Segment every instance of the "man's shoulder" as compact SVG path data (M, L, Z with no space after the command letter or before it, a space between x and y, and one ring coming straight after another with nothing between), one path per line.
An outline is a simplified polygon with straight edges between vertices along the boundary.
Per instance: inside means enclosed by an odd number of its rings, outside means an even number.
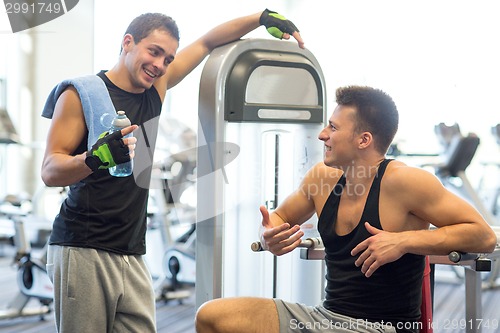
M420 188L425 185L435 182L437 179L435 175L429 171L421 167L408 165L400 161L394 160L388 165L383 177L383 181L387 186L389 188L399 191L415 187Z

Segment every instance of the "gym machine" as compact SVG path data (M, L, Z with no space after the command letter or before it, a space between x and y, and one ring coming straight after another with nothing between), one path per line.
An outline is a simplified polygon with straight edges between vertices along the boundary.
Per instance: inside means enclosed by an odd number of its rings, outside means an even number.
M190 297L195 283L195 253L196 235L195 231L196 209L195 195L196 165L196 134L189 128L174 118L167 116L167 119L160 119L157 149L155 155L159 156L159 160L153 164L148 206L147 251L145 257L151 272L157 301L168 301L177 300L180 304L185 299Z
M431 264L450 265L463 267L465 274L465 321L467 324L466 333L481 333L481 324L478 320L482 320L482 298L483 280L481 274L483 272L491 272L491 276L497 276L497 273L492 272L492 268L497 269L500 258L500 227L492 227L497 235L497 245L495 249L492 253L482 254L451 252L448 256L429 256Z
M50 305L53 300L53 287L46 271L46 245L42 250L40 257L36 259L32 254L31 244L26 234L24 220L28 214L18 207L8 204L1 204L0 215L5 217L14 223L14 243L16 250L13 264L17 265L17 285L20 289L14 298L10 301L5 309L0 310L0 319L8 319L29 316L39 316L42 320L45 315L50 313L51 309ZM33 299L37 299L40 303L40 307L27 307L28 303Z
M475 133L470 133L466 135L462 135L458 124L454 124L450 126L441 123L435 126L435 132L437 136L444 148L444 152L441 156L442 159L440 163L423 165L433 167L437 176L446 187L471 203L483 216L489 225L493 226L497 224L496 219L491 210L487 208L475 189L470 182L466 174L466 170L474 157L480 143L480 139Z
M483 166L485 171L479 182L478 191L488 190L482 186L490 186L490 191L486 191L491 195L485 195L485 205L492 213L497 219L500 219L500 162L497 157L496 159L489 161L482 161L481 163ZM500 149L500 123L491 127L491 133ZM492 180L487 177L492 175L492 173L496 174L496 178L494 176ZM498 154L492 154L492 156L498 156Z
M197 189L196 300L197 306L210 299L233 296L253 296L276 297L308 303L319 303L320 286L308 281L321 278L321 263L295 260L294 255L277 258L268 253L255 256L248 247L256 235L262 219L258 206L265 204L271 211L297 187L305 172L322 159L323 146L316 137L325 124L326 94L323 75L318 62L310 51L298 48L296 44L281 40L244 39L219 47L212 52L203 69L200 85L197 169ZM304 224L303 229L307 235L315 232L316 216Z
M466 169L470 164L475 154L480 143L479 137L473 133L462 135L458 124L447 125L441 123L435 126L435 132L444 149L440 163L427 165L433 167L437 176L446 187L453 192L471 203L481 214L490 226L494 227L498 225L498 222L492 211L488 209L483 200L470 182L466 174ZM493 288L497 287L497 279L500 273L500 261L494 259L492 267L487 270L489 273L485 276L486 280L485 285L486 288ZM452 267L457 274L456 267Z
M6 109L6 89L7 91L6 82L4 79L0 79L0 144L6 144L19 143L19 137L11 119Z
M25 229L25 220L30 216L30 212L23 208L19 200L4 200L0 205L0 217L6 221L10 221L13 225L13 234L5 234L0 236L0 240L7 242L12 242L16 249L13 263L17 268L16 278L19 291L12 300L8 303L6 308L0 310L0 319L8 319L27 316L40 316L43 320L43 316L51 312L50 305L53 299L53 286L46 272L46 247L43 248L40 258L35 258L32 254L31 243ZM0 79L0 144L4 147L10 144L19 144L20 142L15 128L5 107L5 90L4 81ZM41 305L37 307L28 307L28 303L33 299L37 299ZM0 170L1 168L4 161L0 160Z

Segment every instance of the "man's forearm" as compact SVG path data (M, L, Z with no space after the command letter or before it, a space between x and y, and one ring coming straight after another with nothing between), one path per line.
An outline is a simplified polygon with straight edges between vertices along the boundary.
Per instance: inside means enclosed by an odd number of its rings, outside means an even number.
M221 24L212 29L200 38L206 46L209 52L217 47L236 40L242 37L248 33L256 29L260 26L259 20L261 12L237 18Z
M489 226L483 227L465 223L458 225L451 225L429 230L409 231L409 240L407 244L407 252L411 253L427 255L446 255L452 251L457 251L475 253L489 253L493 251L496 245L497 240L494 232Z
M43 164L41 175L43 180L46 185L51 187L58 186L67 186L75 183L86 177L92 173L85 163L86 153L75 156L54 153L48 158L46 158Z

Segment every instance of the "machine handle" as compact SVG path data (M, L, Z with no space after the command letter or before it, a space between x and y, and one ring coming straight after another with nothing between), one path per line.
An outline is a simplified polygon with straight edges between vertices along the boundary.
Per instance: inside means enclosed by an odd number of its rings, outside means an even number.
M449 260L455 263L457 263L461 261L474 260L478 259L478 255L474 253L465 253L457 251L451 251L448 256Z
M483 260L490 260L488 259L483 258L477 253L467 253L456 251L451 251L448 256L449 260L455 263L458 263L462 261Z
M301 240L301 242L298 246L298 247L307 248L312 248L323 247L323 243L321 238L319 237L316 237L312 238L308 238ZM251 244L251 247L252 251L256 252L265 251L260 241L256 241Z
M474 262L473 266L473 270L480 272L487 272L491 271L492 267L492 260L486 257L482 257L476 253L464 253L456 251L452 251L448 256L449 260L456 264L460 264L461 262L470 261Z
M449 260L454 263L458 263L462 261L476 260L481 257L476 253L465 253L457 251L451 251L448 256ZM318 248L322 248L324 247L321 237L314 237L312 238L307 238L302 240L298 247L303 248L311 249ZM265 251L260 241L256 241L251 244L251 250L254 252L258 252Z

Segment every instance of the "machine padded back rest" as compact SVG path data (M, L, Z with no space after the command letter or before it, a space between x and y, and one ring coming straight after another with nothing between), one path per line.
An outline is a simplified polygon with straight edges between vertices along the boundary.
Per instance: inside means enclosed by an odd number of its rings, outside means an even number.
M10 117L6 109L4 109L0 107L0 143L6 143L4 144L14 143L18 143L19 139L16 130Z
M500 146L500 123L492 127L492 133L496 140L497 144L499 144Z
M443 122L438 124L434 126L434 131L441 145L445 148L449 147L454 139L458 136L462 136L459 124L455 123L451 125L447 125Z
M451 142L447 153L445 158L444 165L439 171L441 173L445 173L451 176L456 177L460 171L465 171L470 164L476 152L480 142L480 140L478 136L472 133L471 133L464 137L456 136Z

